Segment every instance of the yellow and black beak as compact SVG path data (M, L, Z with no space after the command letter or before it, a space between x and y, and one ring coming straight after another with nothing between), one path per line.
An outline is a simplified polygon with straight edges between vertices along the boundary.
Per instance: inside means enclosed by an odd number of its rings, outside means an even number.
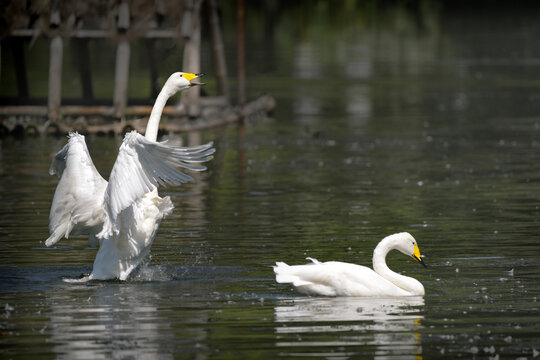
M207 84L195 80L205 75L202 73L197 74L189 73L183 73L182 76L188 80L190 84L190 86L195 86L200 85L198 86L205 85Z
M423 261L421 257L421 255L419 249L417 245L414 245L414 251L412 257L412 258L418 262L426 268L427 268L427 266Z

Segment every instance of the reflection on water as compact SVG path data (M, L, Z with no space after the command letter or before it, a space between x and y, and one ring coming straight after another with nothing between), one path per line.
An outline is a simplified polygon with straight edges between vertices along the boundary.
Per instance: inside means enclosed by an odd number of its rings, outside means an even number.
M101 359L139 357L151 359L168 359L173 357L162 347L174 339L170 329L171 324L164 319L157 310L156 295L152 290L139 287L125 286L115 286L108 283L88 286L70 286L64 290L68 293L59 297L49 297L51 315L49 325L50 341L53 345L53 350L60 358L71 359ZM69 292L76 292L79 298L83 293L86 298L82 304L65 301L70 298ZM200 337L193 333L192 337Z
M352 297L330 298L301 298L278 300L275 308L276 334L276 346L289 348L288 355L298 355L307 351L313 353L319 353L319 349L338 346L344 348L343 353L332 353L332 357L348 358L352 350L347 347L365 346L373 348L374 358L381 359L391 356L398 356L402 358L417 358L422 355L421 335L418 331L422 328L421 321L423 317L420 313L424 305L424 297L382 298L356 298Z
M169 359L179 352L200 358L197 354L210 351L206 346L207 330L203 325L208 323L210 315L214 311L207 307L211 301L218 301L223 295L216 291L215 283L222 282L224 277L231 278L235 274L228 268L212 269L196 267L150 266L146 265L130 280L125 282L115 281L93 281L83 284L63 283L60 276L74 269L60 268L41 278L41 283L31 283L35 278L35 269L21 269L16 275L0 277L2 284L9 285L9 281L25 284L26 293L21 297L4 294L1 310L5 311L0 321L0 343L10 338L6 354L16 354L33 358L38 354L54 354L54 358L67 359ZM39 339L32 348L24 345L32 338ZM15 327L8 324L16 322L20 325Z

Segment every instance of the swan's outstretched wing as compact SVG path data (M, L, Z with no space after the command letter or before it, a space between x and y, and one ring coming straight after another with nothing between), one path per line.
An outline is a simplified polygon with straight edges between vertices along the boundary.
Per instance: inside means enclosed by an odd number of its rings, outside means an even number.
M51 246L64 237L68 238L71 232L75 234L87 234L100 228L104 220L103 196L107 183L100 175L96 169L88 152L84 137L76 133L70 133L68 143L55 155L49 171L50 175L57 175L60 179L56 189L51 208L49 222L49 230L51 235L45 242L46 246Z
M105 205L113 227L119 213L131 205L135 201L160 185L171 184L177 185L191 181L193 179L177 168L182 168L194 171L204 171L206 167L193 164L210 160L214 151L212 143L192 148L178 148L169 146L164 143L150 141L135 131L127 133L120 148L119 153L112 170L105 196Z

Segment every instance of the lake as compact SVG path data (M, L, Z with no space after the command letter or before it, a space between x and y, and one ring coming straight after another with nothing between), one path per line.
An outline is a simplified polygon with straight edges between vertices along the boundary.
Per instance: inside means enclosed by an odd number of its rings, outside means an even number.
M176 210L162 222L149 259L126 281L101 281L75 285L61 280L90 272L96 252L84 237L64 239L50 249L43 244L48 235L48 214L57 180L47 174L52 157L66 142L65 137L1 138L0 144L0 357L7 359L137 359L414 358L538 358L540 354L540 80L539 11L470 8L459 10L434 6L420 13L395 5L375 14L363 9L350 11L345 5L330 13L328 3L319 1L306 13L304 5L290 9L274 8L265 15L256 5L247 9L248 97L270 92L278 101L275 113L247 118L245 125L163 137L184 146L215 140L216 156L191 184L161 189L161 194L171 196ZM421 280L427 292L424 297L388 298L329 298L300 296L288 285L276 283L271 266L277 261L300 265L308 257L357 263L371 267L372 250L385 235L408 230L417 240L427 268L394 251L386 258L391 269ZM107 179L122 138L86 136L95 165ZM229 52L234 52L234 32L225 38Z

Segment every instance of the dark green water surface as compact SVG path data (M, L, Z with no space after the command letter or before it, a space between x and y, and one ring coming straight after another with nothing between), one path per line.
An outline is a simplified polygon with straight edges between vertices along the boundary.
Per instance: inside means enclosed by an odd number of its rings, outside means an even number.
M0 139L0 359L230 359L321 358L325 359L388 358L537 358L540 354L540 58L538 18L526 13L430 19L421 28L403 12L388 15L391 26L383 27L348 21L327 34L319 5L299 29L294 28L292 20L280 20L270 39L268 59L261 47L249 47L259 40L258 27L248 22L248 89L251 97L269 91L279 101L274 116L249 118L244 128L231 127L169 138L187 144L215 140L217 154L205 173L197 174L195 183L160 190L174 200L175 212L162 222L148 262L124 282L63 283L62 278L89 272L96 252L83 237L63 240L52 248L46 248L48 213L57 179L47 176L50 159L65 144L65 138ZM418 279L425 285L426 296L400 299L325 298L301 296L275 281L271 266L276 261L304 263L306 257L371 265L372 250L383 236L404 230L416 237L428 268L424 269L399 253L388 254L390 268ZM107 177L122 139L86 136L96 167Z

